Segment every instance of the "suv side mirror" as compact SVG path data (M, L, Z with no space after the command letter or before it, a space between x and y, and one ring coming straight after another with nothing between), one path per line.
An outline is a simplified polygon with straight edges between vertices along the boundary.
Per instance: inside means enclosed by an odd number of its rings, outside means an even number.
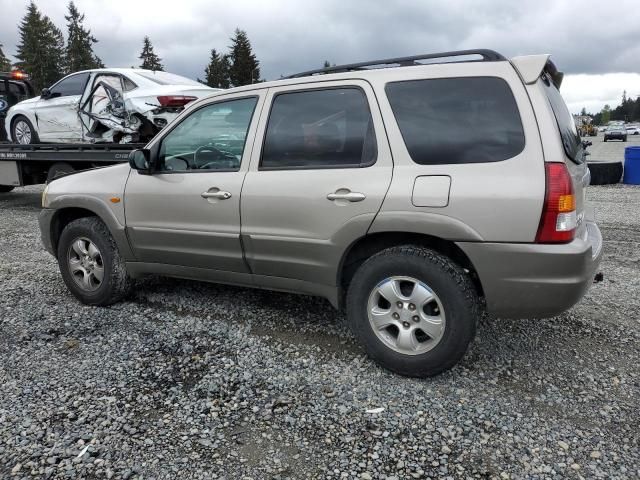
M51 92L49 88L43 88L41 92L41 96L43 99L47 99L51 97Z
M137 149L130 152L129 157L129 164L131 168L137 170L141 174L149 175L151 172L150 151L147 149Z

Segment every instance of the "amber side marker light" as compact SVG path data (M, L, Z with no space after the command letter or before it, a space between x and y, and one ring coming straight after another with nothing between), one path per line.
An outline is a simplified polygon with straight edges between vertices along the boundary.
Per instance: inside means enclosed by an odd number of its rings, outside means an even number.
M113 203L115 204L120 202L122 198L114 196L109 199L111 203Z

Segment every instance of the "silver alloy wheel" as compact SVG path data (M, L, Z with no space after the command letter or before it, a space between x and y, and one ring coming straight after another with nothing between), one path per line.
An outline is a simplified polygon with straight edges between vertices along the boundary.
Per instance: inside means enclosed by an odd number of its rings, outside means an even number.
M76 284L84 290L89 292L97 290L102 284L104 277L104 266L102 257L100 252L94 243L90 240L84 237L79 237L73 241L68 251L67 260L70 272Z
M424 283L411 277L395 276L384 280L374 287L369 297L367 311L371 327L378 338L387 346L396 352L408 355L416 355L430 351L439 343L443 336L446 324L445 312L440 300L433 290Z
M26 121L22 120L18 120L15 125L14 132L16 139L18 143L26 145L31 143L32 136L31 127Z

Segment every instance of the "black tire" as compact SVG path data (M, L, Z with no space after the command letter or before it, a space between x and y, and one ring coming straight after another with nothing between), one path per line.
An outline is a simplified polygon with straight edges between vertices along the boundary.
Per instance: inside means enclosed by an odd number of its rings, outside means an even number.
M627 142L627 137L625 137L627 136L623 137L623 142Z
M11 131L12 141L15 143L20 143L17 138L16 133L16 127L19 122L23 121L29 126L31 133L31 138L29 144L35 144L39 143L39 137L35 129L29 119L22 115L18 115L12 120Z
M57 162L50 167L47 173L47 177L46 181L48 183L57 178L68 174L73 173L76 171L73 166L67 163L63 162Z
M6 193L11 191L15 188L14 186L6 185L0 185L0 193Z
M619 183L623 173L623 165L621 161L616 161L612 162L590 162L587 164L591 175L591 185L606 185Z
M606 142L607 142L608 138L607 140L607 137L604 137L603 141Z
M475 335L476 326L481 310L477 293L470 278L462 268L443 255L426 248L410 245L389 248L382 251L365 261L356 272L348 288L347 299L347 317L354 334L363 345L369 357L385 368L405 376L418 377L434 376L452 367L463 357ZM445 314L446 321L441 339L431 350L416 354L407 354L399 352L386 345L374 331L369 321L368 312L369 297L374 288L386 279L396 276L413 278L427 285L438 296Z
M63 230L58 243L57 253L58 263L64 282L75 297L83 303L98 306L106 306L118 302L126 296L131 288L132 281L127 273L124 262L121 258L114 240L105 224L98 217L85 217L70 222ZM104 273L103 279L95 291L89 291L82 288L75 280L68 261L68 257L75 241L82 238L86 239L95 244L99 252Z

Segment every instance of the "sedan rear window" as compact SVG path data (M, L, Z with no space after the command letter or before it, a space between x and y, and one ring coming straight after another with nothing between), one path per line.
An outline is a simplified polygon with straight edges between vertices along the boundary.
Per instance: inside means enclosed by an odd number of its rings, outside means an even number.
M204 86L200 83L185 77L171 73L156 71L148 71L140 70L135 73L146 79L154 82L160 85L179 85L200 86L204 88Z
M518 108L510 88L504 80L496 77L464 77L405 81L389 83L386 87L386 92L409 154L414 162L421 164L451 164L493 162L505 160L516 156L524 149L525 138Z

